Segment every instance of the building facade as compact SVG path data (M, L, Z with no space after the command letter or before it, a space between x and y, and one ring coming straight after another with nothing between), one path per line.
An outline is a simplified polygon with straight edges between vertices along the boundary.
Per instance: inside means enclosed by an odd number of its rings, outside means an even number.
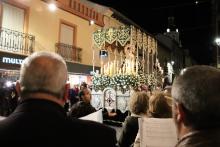
M169 81L171 84L173 80L175 76L175 75L179 74L179 73L185 66L185 54L183 49L181 45L181 42L179 38L179 32L177 27L175 26L174 17L168 17L168 26L167 31L163 34L157 34L156 37L158 41L158 56L159 60L162 65L164 69L164 76L167 76L169 80Z
M4 0L0 2L0 22L1 26L0 45L0 49L1 55L6 55L1 58L0 69L1 75L14 72L18 73L20 66L20 61L32 53L38 51L49 51L59 53L66 61L70 76L70 80L73 79L78 82L92 80L88 76L93 69L92 66L92 34L95 30L104 26L103 15L91 7L78 0L58 0L51 4L49 0L25 0L21 1L17 0ZM94 58L98 59L99 55L96 53ZM92 19L94 21L94 25L90 24ZM98 64L94 68L99 69ZM19 62L13 62L18 60Z
M212 59L213 63L212 64L218 68L220 68L220 44L219 40L217 40L215 39L220 38L220 4L218 0L213 0L211 1L212 3L212 27L213 25L212 29L212 33L213 47L212 45L213 49Z

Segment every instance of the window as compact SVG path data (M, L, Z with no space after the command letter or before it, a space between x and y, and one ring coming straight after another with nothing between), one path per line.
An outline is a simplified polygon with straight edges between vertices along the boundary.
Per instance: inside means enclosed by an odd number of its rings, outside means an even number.
M1 14L1 18L2 20L0 26L1 24L0 42L0 49L9 51L14 52L18 52L26 54L29 51L25 48L29 46L28 45L26 41L27 38L25 37L24 33L26 33L27 27L26 28L27 21L26 23L28 12L27 14L28 9L27 7L22 5L18 3L7 1L9 2L0 2L1 7L2 9Z
M59 43L55 46L57 46L57 53L58 53L65 59L69 61L75 61L79 62L80 60L79 55L80 50L76 47L75 39L76 33L76 26L69 23L65 21L61 20L60 27Z
M16 7L6 3L2 3L3 10L2 17L2 27L12 30L19 31L19 32L23 32L24 28L25 11L24 9Z
M67 23L63 22L61 22L60 27L60 43L62 43L70 45L75 45L75 37L76 27Z

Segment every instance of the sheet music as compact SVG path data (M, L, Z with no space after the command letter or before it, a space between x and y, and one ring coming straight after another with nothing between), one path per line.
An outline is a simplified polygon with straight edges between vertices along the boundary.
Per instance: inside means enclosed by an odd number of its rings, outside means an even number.
M173 147L176 145L177 141L177 137L175 125L173 119L167 119L149 118L140 118L139 120L140 142L140 146L143 147Z
M6 118L7 117L0 116L0 121Z
M98 122L103 123L103 120L102 109L99 110L95 112L80 118L78 119L89 120L90 120Z

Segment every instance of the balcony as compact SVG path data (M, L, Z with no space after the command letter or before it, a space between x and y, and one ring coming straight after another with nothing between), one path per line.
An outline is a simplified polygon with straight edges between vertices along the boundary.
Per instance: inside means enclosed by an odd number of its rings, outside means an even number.
M80 64L81 60L81 55L82 49L74 46L62 43L56 43L56 53L60 54L66 61L77 62L79 62Z
M33 53L35 40L35 36L29 34L16 31L1 27L0 30L0 50L3 51L11 52L16 53L27 55Z

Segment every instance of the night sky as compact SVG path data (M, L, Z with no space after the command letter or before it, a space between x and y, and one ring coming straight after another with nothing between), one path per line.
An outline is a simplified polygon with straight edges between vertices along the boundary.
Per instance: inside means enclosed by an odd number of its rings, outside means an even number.
M90 1L107 6L111 7L115 9L123 14L132 20L137 24L142 27L148 32L152 34L162 33L166 31L167 27L168 21L167 22L169 16L174 16L175 18L176 27L179 29L181 42L183 47L190 50L190 53L199 64L210 64L211 60L211 56L212 48L209 46L213 46L213 39L211 25L211 13L212 15L211 6L211 0L203 0L197 1L198 3L194 0L151 0L153 1L147 0L90 0Z

